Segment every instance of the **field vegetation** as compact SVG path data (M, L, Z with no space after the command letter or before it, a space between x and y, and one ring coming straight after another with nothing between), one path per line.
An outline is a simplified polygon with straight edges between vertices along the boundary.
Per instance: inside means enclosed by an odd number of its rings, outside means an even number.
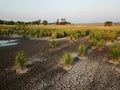
M115 40L116 35L119 36L120 36L120 25L114 25L110 27L109 26L99 25L88 25L90 24L86 25L45 25L47 26L41 25L29 25L22 24L18 25L1 25L0 28L0 36L9 36L13 34L17 34L22 36L21 37L25 38L30 37L37 37L52 36L54 38L60 38L68 36L70 36L71 41L72 40L76 40L79 39L79 38L90 34L91 39L92 38L96 38L98 40L102 38L107 39L109 41L113 41L114 38Z

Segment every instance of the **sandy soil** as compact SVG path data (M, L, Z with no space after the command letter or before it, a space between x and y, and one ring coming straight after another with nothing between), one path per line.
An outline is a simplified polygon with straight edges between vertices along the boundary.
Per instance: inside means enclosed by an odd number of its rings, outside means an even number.
M95 50L90 50L89 44L86 37L83 39L79 40L79 42L70 42L67 40L61 40L57 42L57 47L55 48L51 48L49 44L49 41L43 40L28 40L30 39L23 40L19 40L19 44L15 46L4 47L0 48L0 90L120 90L120 73L116 71L116 68L119 69L119 67L115 65L109 63L105 61L108 60L108 53L109 49L106 47L102 52ZM87 47L86 56L87 54L88 59L84 60L75 59L71 70L67 71L64 70L60 65L63 54L68 51L72 53L73 52L77 51L78 46L80 42L85 42L85 43ZM20 50L24 50L29 58L29 60L33 60L38 59L41 61L38 61L31 66L31 70L29 71L25 74L21 75L17 75L14 70L10 70L14 65L14 59L17 52L22 51Z

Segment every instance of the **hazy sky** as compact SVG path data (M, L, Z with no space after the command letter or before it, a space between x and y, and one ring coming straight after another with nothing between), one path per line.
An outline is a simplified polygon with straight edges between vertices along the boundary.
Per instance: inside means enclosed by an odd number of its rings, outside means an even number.
M57 18L65 18L69 21L75 23L82 23L99 22L103 22L109 20L116 22L120 21L120 0L0 0L0 19L7 20L13 20L18 21L16 20L25 21L29 21L41 19L41 20L46 19L50 22L55 22Z

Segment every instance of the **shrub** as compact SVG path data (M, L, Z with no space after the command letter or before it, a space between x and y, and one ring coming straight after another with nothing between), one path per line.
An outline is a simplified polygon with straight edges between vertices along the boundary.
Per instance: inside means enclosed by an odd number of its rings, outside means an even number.
M90 40L91 44L92 47L96 47L97 43L97 40L94 38L93 38Z
M74 32L76 33L72 33L70 36L70 40L78 40L81 36L82 35L78 32Z
M117 33L115 32L106 32L106 40L108 41L112 41L110 42L114 41L115 37L116 39Z
M66 66L68 66L72 64L73 60L73 58L70 53L65 53L63 57L64 62Z
M103 35L100 31L99 32L95 32L95 38L98 40L100 40L104 38L102 37Z
M53 47L54 47L58 44L57 43L55 40L51 40L53 41L50 41L50 45Z
M79 34L78 32L74 34L74 39L77 40L80 38L80 32Z
M89 38L92 39L94 38L99 41L99 40L104 39L105 39L105 35L103 31L91 31L89 35Z
M120 63L120 46L119 46L116 44L115 44L111 46L110 49L110 57L115 60L118 60Z
M26 62L27 62L27 58L25 52L22 51L20 52L16 55L15 62L15 64L21 69L24 67Z
M44 25L48 25L48 21L47 20L43 20L42 24Z
M104 40L100 40L97 44L97 48L100 50L102 50L104 48L105 42Z
M82 30L84 31L81 31L81 35L82 37L87 36L87 35L86 31Z
M80 44L78 48L78 51L81 56L84 56L85 54L86 48L84 44Z
M89 35L90 40L91 38L95 38L94 32L92 30Z
M57 32L52 32L52 38L57 38L58 36Z

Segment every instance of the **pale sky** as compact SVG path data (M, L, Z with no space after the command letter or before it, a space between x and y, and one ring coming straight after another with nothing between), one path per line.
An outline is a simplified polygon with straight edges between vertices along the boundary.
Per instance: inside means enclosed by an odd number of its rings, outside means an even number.
M49 21L47 22L55 22L57 18L61 19L62 18L66 18L68 22L69 21L73 23L86 23L101 22L108 21L119 22L120 20L120 0L0 0L0 19L4 20L25 21L32 21L40 19L43 20L45 19Z

